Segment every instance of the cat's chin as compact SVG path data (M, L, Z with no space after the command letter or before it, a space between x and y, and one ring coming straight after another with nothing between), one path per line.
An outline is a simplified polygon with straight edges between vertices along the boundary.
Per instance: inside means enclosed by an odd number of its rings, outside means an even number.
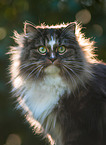
M47 74L59 74L60 70L57 66L53 65L48 66L47 68L45 68L44 72Z

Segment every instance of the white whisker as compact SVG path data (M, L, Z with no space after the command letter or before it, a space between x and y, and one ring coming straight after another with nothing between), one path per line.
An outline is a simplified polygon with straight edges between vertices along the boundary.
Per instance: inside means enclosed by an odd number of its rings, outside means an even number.
M36 75L38 78L39 76L39 75L44 66L42 66Z
M27 64L23 64L19 67L20 69L21 70L25 68L30 66L31 65L37 65L41 63L39 62L40 63L35 62L33 63Z
M83 62L77 61L67 60L63 60L63 62L69 64L67 63L72 64L81 64L82 66Z
M63 64L66 68L70 70L80 81L83 85L85 87L84 83L80 78L75 72L76 71L72 71L74 70L72 69L66 65L64 64Z
M35 67L35 65L32 66L25 70L23 74L24 74L30 70L31 69Z
M63 68L68 74L70 76L70 78L73 83L73 80L74 80L75 83L76 83L75 79L72 77L72 75L69 73L69 71L63 66ZM74 79L72 80L72 79Z
M75 84L77 88L79 93L79 89L76 81L74 78L69 72L66 67L63 66L63 70L64 68L67 73L68 73L70 80L71 78L72 84L75 83ZM74 81L75 82L73 82L73 81Z
M30 74L33 74L34 70L35 72L39 69L39 67L43 66L41 65L39 65L39 66L33 69L28 75L25 80L29 79L32 75ZM35 71L35 70L36 70L36 71Z

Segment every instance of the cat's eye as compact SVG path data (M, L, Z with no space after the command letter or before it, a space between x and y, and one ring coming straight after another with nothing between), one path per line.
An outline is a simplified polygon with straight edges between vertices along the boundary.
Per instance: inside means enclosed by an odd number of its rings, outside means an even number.
M63 46L59 46L61 47L58 47L58 51L61 55L62 54L66 51L66 48Z
M42 46L38 48L38 51L42 54L46 54L47 50L48 49L44 46Z

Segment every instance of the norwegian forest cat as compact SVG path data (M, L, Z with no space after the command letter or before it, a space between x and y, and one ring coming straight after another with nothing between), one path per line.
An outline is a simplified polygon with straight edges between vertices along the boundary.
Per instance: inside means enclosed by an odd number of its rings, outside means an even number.
M24 34L18 34L15 30L14 35L14 40L19 45L12 47L9 53L11 62L10 68L11 80L13 88L12 92L17 99L18 104L16 108L22 108L23 112L30 124L34 129L37 133L41 133L49 139L51 145L55 144L58 145L106 145L106 65L95 60L93 52L94 47L93 46L94 42L84 38L84 34L81 33L81 27L75 22L53 26L46 26L42 24L39 26L34 26L33 24L25 22L24 27Z

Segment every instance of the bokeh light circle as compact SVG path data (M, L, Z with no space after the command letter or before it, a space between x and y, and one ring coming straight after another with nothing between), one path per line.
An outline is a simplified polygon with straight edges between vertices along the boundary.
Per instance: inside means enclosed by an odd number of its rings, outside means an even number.
M90 11L87 10L87 9L84 9L80 10L77 14L76 12L76 16L75 16L77 21L83 23L81 24L86 24L90 22L91 20L91 15Z
M6 29L4 27L0 27L0 40L4 39L6 37L7 33Z
M94 24L93 26L93 30L96 36L100 36L99 37L103 35L103 30L102 26L101 26L98 24Z
M10 134L7 139L6 142L6 144L4 145L21 145L21 137L20 139L19 135L15 134Z

